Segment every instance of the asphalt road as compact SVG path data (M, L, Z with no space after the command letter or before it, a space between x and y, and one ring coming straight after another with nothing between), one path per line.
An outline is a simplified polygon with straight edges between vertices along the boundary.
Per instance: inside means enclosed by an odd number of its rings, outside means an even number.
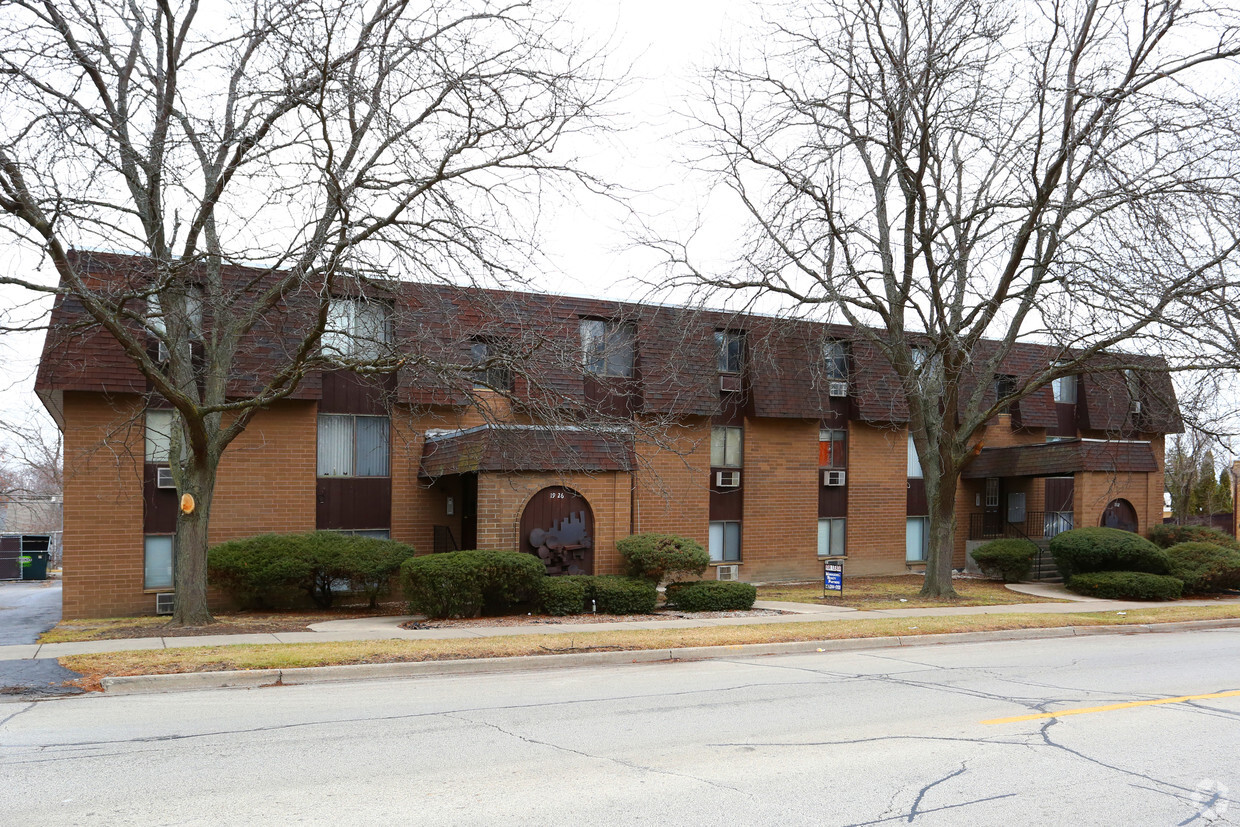
M60 580L0 583L0 645L36 643L39 635L56 625L60 621L62 612L62 593ZM66 694L76 694L78 690L61 686L66 681L80 676L60 666L53 660L0 660L0 695L42 696Z
M271 824L586 825L651 824L1189 825L1235 824L1240 813L1240 695L1092 711L1058 718L992 723L992 719L1240 690L1240 630L1008 642L682 663L119 697L97 696L0 705L0 788L7 790L3 821L15 824Z

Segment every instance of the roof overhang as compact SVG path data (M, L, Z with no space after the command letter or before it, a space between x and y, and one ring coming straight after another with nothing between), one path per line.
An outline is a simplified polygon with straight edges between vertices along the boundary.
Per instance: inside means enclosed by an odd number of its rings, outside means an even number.
M1147 441L1118 440L1071 439L1054 442L996 448L984 448L964 470L962 476L967 479L1006 477L1035 477L1072 475L1081 472L1153 473L1158 467L1151 444Z
M427 432L418 476L432 481L446 475L486 472L503 473L532 472L583 472L630 471L634 468L633 433L627 430L602 430L571 426L486 425L462 430Z

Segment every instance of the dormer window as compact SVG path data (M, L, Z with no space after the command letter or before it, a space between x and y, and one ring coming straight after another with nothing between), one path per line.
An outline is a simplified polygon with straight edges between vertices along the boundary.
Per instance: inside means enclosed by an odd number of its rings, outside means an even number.
M1058 378L1052 381L1052 387L1054 399L1055 403L1074 404L1077 402L1077 377L1075 375Z
M840 341L828 341L823 346L823 355L826 377L829 382L848 382L848 368L847 349L845 343Z
M513 386L512 372L503 360L503 353L492 341L478 340L471 343L471 361L473 365L473 388L478 389L489 389L499 391L511 391Z
M325 328L320 341L323 356L355 360L376 360L387 351L393 340L390 306L383 302L358 298L333 298L330 302Z
M174 290L182 292L184 317L181 321L191 337L196 340L202 337L203 321L204 290L200 285L191 285L185 288L166 288L165 293L171 297ZM167 335L167 317L172 311L171 307L166 313L159 293L154 293L147 298L147 328L162 338Z
M742 367L744 334L736 331L715 331L715 341L717 356L717 368L719 373L732 374L740 374Z
M635 359L635 332L631 324L599 319L582 319L579 324L584 371L598 376L627 378L633 376Z
M1008 375L996 375L994 382L994 388L997 402L1013 394L1016 389L1016 377ZM1004 404L1000 409L1000 413L1008 413L1010 409L1008 404Z

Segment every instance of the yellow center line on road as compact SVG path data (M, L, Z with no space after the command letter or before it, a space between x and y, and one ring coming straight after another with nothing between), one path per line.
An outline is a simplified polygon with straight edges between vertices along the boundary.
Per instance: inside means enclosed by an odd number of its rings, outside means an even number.
M1189 701L1240 696L1240 690L1184 696L1160 699L1128 702L1102 706L1064 710L1060 711L986 720L980 723L986 725L1003 724L1084 714L1111 711L1136 707L1179 703Z

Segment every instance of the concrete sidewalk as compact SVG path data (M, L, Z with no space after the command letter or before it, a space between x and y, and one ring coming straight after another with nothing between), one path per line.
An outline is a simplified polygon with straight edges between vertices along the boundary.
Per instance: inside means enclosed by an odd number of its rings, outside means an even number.
M477 626L406 630L400 624L417 618L395 616L332 621L314 624L308 632L157 637L65 643L0 646L0 660L57 658L70 655L119 651L254 644L275 644L397 639L404 640L453 639L550 634L574 634L619 630L684 629L784 623L822 622L848 619L934 617L1021 613L1062 614L1105 611L1114 612L1164 607L1240 605L1240 598L1223 600L1183 600L1170 604L1092 599L1072 595L1073 603L1027 603L987 606L864 610L824 605L758 601L754 607L790 612L781 616L763 616L708 618L681 618L659 621L626 621L591 623L542 623L513 626ZM1043 597L1067 598L1068 594L1060 587L1038 584L1021 584L1017 591Z

